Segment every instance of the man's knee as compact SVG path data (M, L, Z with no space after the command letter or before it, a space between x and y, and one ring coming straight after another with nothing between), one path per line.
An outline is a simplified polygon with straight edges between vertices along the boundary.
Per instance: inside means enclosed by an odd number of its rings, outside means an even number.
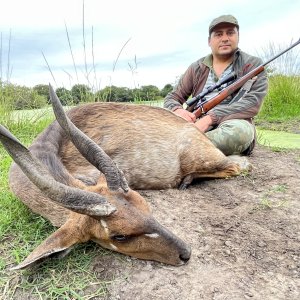
M253 141L255 137L255 130L253 125L248 122L244 120L228 120L220 124L217 128L206 133L208 137L215 145L218 148L226 155L236 154L240 154L247 150Z

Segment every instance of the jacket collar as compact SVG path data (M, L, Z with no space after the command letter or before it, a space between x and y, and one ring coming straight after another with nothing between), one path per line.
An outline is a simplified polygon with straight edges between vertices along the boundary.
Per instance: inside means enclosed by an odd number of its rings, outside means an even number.
M207 55L207 56L203 58L202 63L208 67L208 68L212 68L212 54L211 54ZM236 61L240 55L241 50L238 48L237 48L234 54L233 64L235 64Z

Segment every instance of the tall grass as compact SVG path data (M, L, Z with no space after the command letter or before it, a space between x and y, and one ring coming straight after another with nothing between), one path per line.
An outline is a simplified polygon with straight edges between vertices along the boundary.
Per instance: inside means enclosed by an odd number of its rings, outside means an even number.
M269 88L267 96L265 97L263 105L258 117L265 120L270 121L282 121L294 119L300 119L300 76L272 75L274 76L269 76Z
M10 101L11 96L12 98L13 92L13 86L9 86L5 87L4 83L0 81L0 124L7 124L5 123L12 119L11 111L12 113L13 108L12 101Z
M1 94L1 87L0 90L0 123L6 127L12 132L16 135L22 140L29 144L32 140L39 133L48 125L53 121L54 117L53 113L46 107L42 109L30 110L26 110L14 111L12 108L11 102L7 101L7 97L14 97Z
M272 121L282 121L294 119L300 120L300 60L299 49L297 47L292 49L285 54L276 59L267 69L268 75L269 87L267 95L264 100L264 102L258 117L259 120ZM264 49L264 53L263 57L270 58L289 47L286 45L278 45L270 44L268 48Z

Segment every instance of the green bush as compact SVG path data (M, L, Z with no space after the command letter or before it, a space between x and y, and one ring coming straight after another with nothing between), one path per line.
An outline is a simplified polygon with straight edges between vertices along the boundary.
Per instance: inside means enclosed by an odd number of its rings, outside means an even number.
M267 121L282 121L294 119L300 120L300 71L299 67L300 63L300 53L298 48L294 48L282 55L269 65L267 69L269 83L269 87L267 95L264 100L262 107L258 115L258 120ZM287 49L289 45L283 45L271 43L264 51L265 55L261 55L261 57L266 57L266 60Z
M77 84L72 87L71 92L73 99L73 104L77 104L81 102L92 102L94 98L94 96L92 92L90 87L84 84Z
M63 87L56 89L56 93L62 104L63 105L70 105L74 104L72 93L67 89Z
M300 76L273 75L274 76L269 76L269 88L268 93L264 100L261 110L258 116L261 119L270 120L268 121L277 120L289 120L295 118L300 119Z
M47 103L47 99L44 95L39 95L36 90L23 86L14 85L9 83L8 84L0 83L0 105L5 108L12 110L35 109L44 107Z
M164 98L165 96L166 98L167 94L173 90L173 86L170 84L166 84L162 90L160 92L160 96Z
M113 85L109 87L105 87L104 89L98 91L95 95L96 101L107 102L129 102L134 100L134 96L132 90L126 87L121 87L113 86Z
M47 98L47 103L51 104L50 103L50 97L49 86L44 84L38 84L33 87L33 90L37 92L38 95L43 96L44 96L46 100Z
M160 95L160 91L156 86L152 85L148 85L146 86L142 86L140 89L140 96L143 101L151 101L156 100L158 99Z

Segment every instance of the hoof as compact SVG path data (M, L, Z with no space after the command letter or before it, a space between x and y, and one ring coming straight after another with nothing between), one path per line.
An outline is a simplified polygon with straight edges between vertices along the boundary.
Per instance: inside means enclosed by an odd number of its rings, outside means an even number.
M239 165L241 172L249 172L253 169L253 165L251 164L246 156L232 155L231 155L227 157L229 158L229 159Z

